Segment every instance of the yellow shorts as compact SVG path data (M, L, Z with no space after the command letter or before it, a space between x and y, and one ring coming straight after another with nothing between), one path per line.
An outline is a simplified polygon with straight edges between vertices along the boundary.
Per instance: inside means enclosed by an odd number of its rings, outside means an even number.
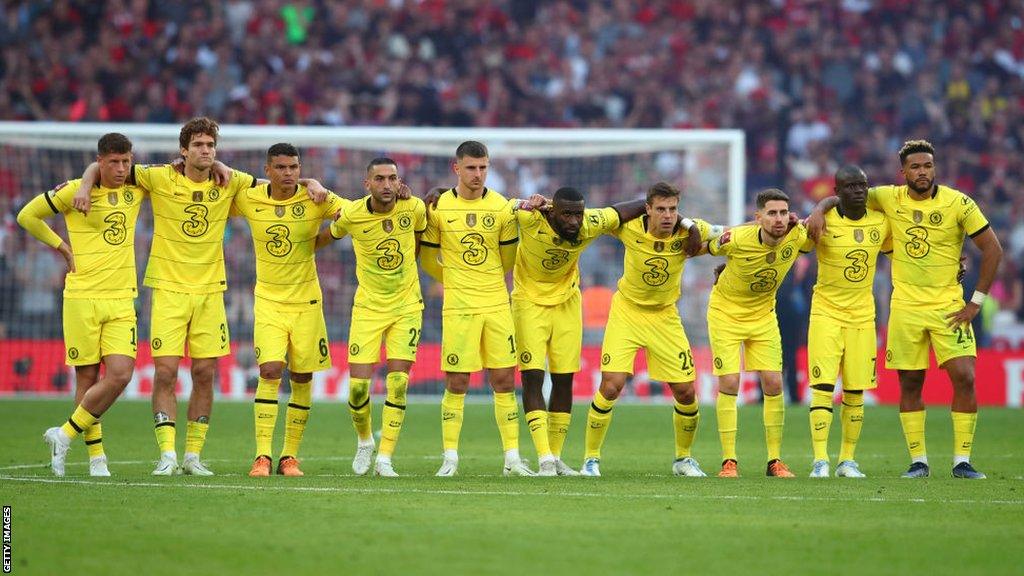
M516 351L513 322L510 308L506 306L497 311L479 314L450 314L442 316L442 344L441 369L446 372L472 372L487 368L507 368L516 366Z
M358 308L353 310L350 326L348 358L348 364L376 364L380 359L380 351L382 340L386 345L386 359L415 361L422 325L422 310L416 310L400 315L389 315Z
M637 351L643 347L646 351L649 377L660 382L673 383L691 382L695 380L696 373L691 349L675 305L659 308L647 308L634 305L624 298L619 291L613 296L602 346L602 371L633 374L634 360Z
M781 338L775 311L758 319L749 321L740 321L733 317L713 309L709 308L707 314L709 339L713 357L713 374L718 375L736 374L740 372L740 349L743 348L744 365L745 371L781 371L782 367Z
M876 336L874 323L870 322L859 326L846 326L827 316L813 313L810 317L808 336L808 354L809 384L835 384L837 375L841 372L844 390L867 390L876 388Z
M136 358L137 339L136 316L133 298L106 299L65 298L63 306L63 326L66 351L66 364L70 366L85 366L98 364L103 357L116 354Z
M519 350L519 370L545 370L545 356L548 370L556 375L579 372L582 343L582 312L580 295L577 291L570 299L563 303L551 306L537 305L524 300L513 299L512 308L517 343Z
M254 351L257 362L261 364L272 362L287 362L290 371L294 373L308 373L331 368L331 360L322 305L283 305L257 297L254 306Z
M926 369L929 365L929 345L934 349L937 363L941 366L950 359L965 356L976 357L976 344L972 328L969 324L965 326L948 327L946 315L958 311L960 307L941 310L913 310L891 309L888 330L886 357L886 368L909 370Z
M151 344L153 356L184 356L186 337L188 342L189 356L193 358L208 358L225 356L230 353L229 334L226 318L223 293L193 294L175 292L162 289L154 289L152 299L151 324Z

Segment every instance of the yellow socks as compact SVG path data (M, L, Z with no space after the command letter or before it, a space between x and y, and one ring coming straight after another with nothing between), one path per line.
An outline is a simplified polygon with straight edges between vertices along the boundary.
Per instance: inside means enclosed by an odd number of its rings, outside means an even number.
M814 460L829 461L828 450L828 440L833 417L833 396L834 386L820 384L812 386L809 413L810 426ZM840 456L840 461L844 460Z
M175 453L176 428L175 420L170 420L166 413L159 412L154 415L154 430L159 449L163 453Z
M772 396L765 394L763 400L763 415L767 452L767 458L769 462L773 460L781 458L781 448L783 429L785 406L784 395L780 392L779 394Z
M91 414L80 405L78 405L71 416L66 423L60 427L69 439L73 439L96 422L99 418Z
M599 390L595 394L591 405L588 411L587 426L585 437L585 458L600 458L600 452L612 418L612 409L616 401L606 399Z
M691 450L699 421L699 414L698 407L695 401L688 404L683 404L676 401L674 404L674 412L673 417L675 445L675 458L678 459L691 456Z
M98 420L86 429L83 437L85 442L90 459L96 458L104 456L104 450L102 442L102 428L101 424Z
M953 423L954 455L954 465L964 462L969 462L970 458L977 419L977 413L954 412L951 413Z
M567 436L571 419L571 413L565 412L548 412L548 440L551 453L559 459Z
M279 393L280 379L265 379L261 377L258 381L254 403L255 438L256 444L256 456L264 455L268 457L272 456L272 444L279 408Z
M349 385L349 410L351 415L353 426L360 441L368 441L372 436L371 408L370 403L370 379L362 378L350 378Z
M526 413L525 418L539 458L540 459L551 456L552 452L549 440L548 423L548 413L544 410L534 410Z
M494 392L494 409L495 417L501 438L504 451L518 450L519 426L518 404L514 392Z
M854 460L854 454L862 429L864 414L864 404L863 393L859 391L844 391L843 395L841 412L842 430L842 444L839 458L840 462L847 460Z
M291 393L286 412L286 420L284 442L281 457L289 456L297 457L299 449L308 420L311 403L311 382L300 383L291 381ZM369 418L367 414L367 426L369 426ZM369 406L367 398L367 411Z
M926 412L922 410L921 411L905 412L900 412L900 418L909 453L913 462L922 462L927 463L925 436L925 428Z
M403 372L389 372L386 378L386 386L387 394L382 413L382 423L381 440L378 455L390 457L393 453L404 421L407 401L406 397L409 380L409 375Z
M450 450L454 451L458 451L459 440L464 414L465 394L457 394L446 390L443 396L441 404L442 412L442 435L443 449L446 451Z
M722 460L736 460L737 458L735 449L737 432L737 396L720 391L717 396L716 403L716 411L718 427L722 449Z
M198 421L187 421L185 455L191 454L200 454L205 443L209 425L207 417L201 416Z

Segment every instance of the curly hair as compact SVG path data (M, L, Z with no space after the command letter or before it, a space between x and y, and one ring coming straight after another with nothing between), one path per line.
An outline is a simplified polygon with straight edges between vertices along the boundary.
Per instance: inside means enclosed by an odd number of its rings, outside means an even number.
M214 140L214 145L216 145L219 134L219 126L217 122L207 117L200 117L191 119L181 129L179 137L179 144L182 149L187 149L193 137L197 135L206 135L211 136Z

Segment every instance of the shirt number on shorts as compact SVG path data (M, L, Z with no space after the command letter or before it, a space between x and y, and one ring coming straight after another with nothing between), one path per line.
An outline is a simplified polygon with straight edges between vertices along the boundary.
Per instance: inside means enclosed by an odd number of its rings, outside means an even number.
M273 238L266 243L266 250L272 255L278 257L286 256L292 250L292 244L289 239L290 234L290 230L287 226L280 224L276 224L267 228L266 233Z
M462 255L463 261L472 266L478 266L484 263L486 260L488 252L487 248L484 244L484 238L478 233L472 233L464 235L460 242L466 249Z
M689 371L693 369L694 365L692 354L690 351L684 351L679 353L678 358L682 360L682 364L681 369L684 371Z
M961 345L965 343L965 339L968 342L973 342L974 340L971 326L968 324L966 328L962 326L958 326L953 329L954 333L956 333L957 339L956 343Z
M118 245L123 243L127 237L126 228L126 215L122 212L113 212L104 218L104 222L111 224L108 228L104 230L102 236L107 243L113 245Z
M851 261L851 265L843 269L845 278L852 282L858 282L862 281L867 277L869 269L868 263L868 254L864 249L851 250L846 256L846 259Z
M404 261L404 257L400 250L401 246L397 239L390 238L382 241L376 246L376 249L382 251L383 255L377 258L377 263L380 268L384 270L394 270L401 266Z
M184 221L181 226L184 233L191 237L199 237L206 233L209 227L208 216L208 208L200 204L194 204L184 208L184 212L190 216L189 220Z
M318 344L318 350L322 358L327 358L329 351L326 339L324 338L320 338Z
M414 348L417 346L418 341L420 337L421 331L411 327L408 331L411 337L408 346Z

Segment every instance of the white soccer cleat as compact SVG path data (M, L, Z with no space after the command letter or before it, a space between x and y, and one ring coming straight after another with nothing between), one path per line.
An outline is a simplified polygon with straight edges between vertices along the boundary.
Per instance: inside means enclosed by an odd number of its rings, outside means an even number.
M809 475L812 478L829 478L829 462L825 460L815 460L812 465L812 469ZM838 469L837 474L838 476Z
M456 475L458 467L458 456L445 456L441 466L435 475L438 477L452 477Z
M506 460L503 469L503 476L515 476L532 477L538 475L530 469L523 460L517 458L513 460Z
M375 463L374 468L374 475L377 476L389 478L395 478L399 476L394 469L391 461L378 459Z
M151 475L164 476L170 476L180 474L181 470L177 464L176 457L170 454L162 454L161 457Z
M59 427L53 427L46 430L43 436L44 441L50 446L51 456L51 469L55 476L62 477L65 475L65 464L66 456L70 446L70 441L61 430Z
M683 457L675 460L672 467L673 474L676 476L695 477L706 477L707 475L700 467L697 461L691 457Z
M372 438L367 442L359 441L357 444L356 452L352 462L352 469L355 474L361 476L365 475L369 472L373 459L373 455L375 448L375 444Z
M107 457L105 455L89 459L89 468L90 476L95 477L110 477L111 475L109 470Z
M571 467L559 458L555 463L557 474L560 476L578 476L581 474Z
M594 477L600 477L601 475L599 465L600 460L596 458L587 458L584 462L579 474L583 476Z
M864 478L867 476L861 472L856 461L850 460L846 460L839 463L835 471L835 477L860 478Z
M543 477L553 477L558 475L557 466L557 460L552 456L540 460L536 475Z
M183 460L181 468L182 472L187 475L204 476L213 476L214 472L210 470L202 463L197 455L187 454Z

